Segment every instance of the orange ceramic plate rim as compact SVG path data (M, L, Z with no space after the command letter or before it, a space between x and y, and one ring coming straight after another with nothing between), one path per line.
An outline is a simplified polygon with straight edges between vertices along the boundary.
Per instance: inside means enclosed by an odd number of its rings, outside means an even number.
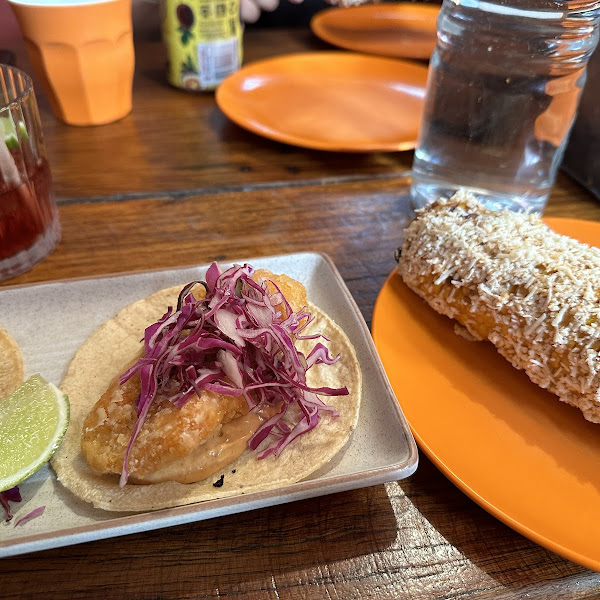
M380 4L367 4L349 7L332 7L320 11L311 18L310 27L313 33L325 42L345 49L385 56L402 58L429 59L436 42L436 24L439 6L425 3L382 3ZM377 36L377 25L392 25L397 31L398 35L392 42L384 43ZM408 34L419 32L426 38L416 44L414 40L404 39L403 34ZM431 34L430 42L425 40ZM348 32L345 36L344 29Z
M600 550L592 552L558 541L529 523L521 521L502 506L496 504L478 489L486 486L479 480L463 476L460 470L467 471L468 456L464 458L462 464L454 465L454 471L446 463L447 457L439 453L439 439L430 436L430 430L423 431L423 425L414 425L411 418L411 407L416 404L413 398L407 396L394 379L395 375L393 369L402 353L396 354L386 348L386 343L409 321L401 317L395 318L390 309L402 307L403 300L394 296L393 285L401 285L409 295L414 294L405 287L395 269L387 278L376 300L373 315L372 332L375 343L393 388L418 445L445 476L468 496L488 512L518 532L544 547L574 562L593 570L600 571ZM593 245L600 245L600 222L575 219L553 217L543 219L553 230ZM555 403L548 406L548 411L556 410L579 411L552 398ZM418 298L422 305L419 309L424 317L428 311L434 311ZM588 424L579 413L581 428L592 426L600 428L599 424ZM501 356L497 355L499 363L506 364L507 368L517 372ZM568 503L565 507L565 512L575 510ZM570 500L577 500L569 496L569 489L563 495ZM502 486L503 482L498 480L497 487ZM468 453L471 448L466 448L463 452ZM573 516L567 523L572 524ZM493 449L491 444L487 451ZM584 532L581 539L586 537ZM527 385L534 385L527 381Z
M419 79L419 83L411 86L417 89L422 102L424 98L427 73L427 68L417 63L401 59L338 51L295 53L265 59L250 63L226 78L216 90L215 99L221 111L232 121L248 131L275 141L301 147L319 150L339 152L384 152L411 150L415 148L418 134L418 122L415 121L414 134L394 141L373 139L373 141L360 143L352 142L339 143L325 139L312 138L308 135L299 135L287 132L284 127L276 125L274 116L271 122L260 121L248 115L250 109L240 108L239 93L249 80L261 76L276 74L283 67L310 60L317 64L338 65L338 75L351 65L360 63L373 67L370 75L373 80L377 79L373 73L382 68L394 73L394 82L405 83L410 87L412 79ZM284 108L274 101L273 110L275 115ZM400 67L405 75L403 79L397 76ZM405 93L397 90L398 98L407 97ZM379 78L382 82L390 80ZM317 87L317 83L308 87Z

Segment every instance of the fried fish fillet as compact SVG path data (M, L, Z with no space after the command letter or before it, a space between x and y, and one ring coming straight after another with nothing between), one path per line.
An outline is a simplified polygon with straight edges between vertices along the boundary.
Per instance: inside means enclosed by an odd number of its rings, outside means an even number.
M514 367L524 370L532 381L557 395L559 399L580 409L587 420L600 424L600 250L553 232L537 216L507 211L496 212L487 209L466 192L458 192L453 198L436 202L419 213L407 229L399 260L398 270L406 284L429 303L438 312L456 320L477 340L490 340L497 349Z
M128 465L132 483L152 483L163 481L174 481L188 483L204 479L223 466L226 454L230 462L245 450L246 442L262 422L276 411L272 408L256 411L249 416L249 407L244 397L235 397L204 390L200 397L194 395L180 407L173 405L167 396L157 397L151 406L143 426L131 448ZM126 450L137 420L136 402L140 394L141 384L139 374L120 385L118 375L84 420L81 444L82 451L88 465L94 472L102 474L121 474ZM257 270L253 276L254 281L266 280L272 294L279 290L288 301L294 312L307 305L306 290L302 284L285 275L277 275L265 270ZM286 317L287 307L282 303L274 307Z
M132 448L128 465L133 480L143 480L153 473L186 456L204 442L215 429L248 412L248 407L244 397L232 397L206 391L200 397L193 395L182 407L176 407L166 397L156 400L151 407L145 423ZM142 388L138 374L120 386L117 377L83 422L82 451L90 468L97 473L121 473L125 452L137 419L136 401Z

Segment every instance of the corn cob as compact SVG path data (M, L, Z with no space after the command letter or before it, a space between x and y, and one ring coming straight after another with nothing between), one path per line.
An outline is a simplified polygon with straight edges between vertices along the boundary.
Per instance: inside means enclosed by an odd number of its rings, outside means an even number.
M406 284L429 303L436 311L456 320L477 340L490 340L497 349L514 367L524 370L532 381L557 395L559 399L580 409L587 420L600 423L600 250L553 232L535 215L505 211L497 212L488 210L467 193L459 191L453 198L436 202L419 213L407 229L397 268Z

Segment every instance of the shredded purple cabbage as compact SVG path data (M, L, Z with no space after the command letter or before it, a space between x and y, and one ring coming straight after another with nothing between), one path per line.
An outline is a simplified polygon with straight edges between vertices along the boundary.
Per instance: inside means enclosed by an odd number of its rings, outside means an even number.
M8 523L13 517L9 503L9 502L18 503L22 501L19 489L16 485L15 487L11 488L0 493L0 503L4 509L5 513L5 519Z
M14 527L20 526L33 519L42 515L45 510L45 506L39 506L27 514L20 518L15 522Z
M160 320L145 330L144 341L145 355L119 377L121 385L138 372L141 380L141 391L137 404L137 420L126 450L120 485L125 485L129 476L128 463L131 448L145 421L149 408L157 395L167 396L174 405L181 406L193 395L209 390L226 395L244 396L251 411L265 405L279 408L279 412L263 423L247 443L253 451L270 435L270 442L256 455L261 459L271 454L278 456L288 444L317 425L323 412L339 416L334 408L323 403L318 395L348 395L348 388L310 387L306 381L306 372L315 364L334 364L340 357L332 358L324 344L318 341L306 356L295 348L295 340L329 339L320 334L303 336L302 333L313 319L305 307L298 312L293 312L285 297L272 281L276 291L271 293L266 281L255 282L251 277L255 269L249 265L236 265L223 272L215 262L206 271L206 282L190 282L180 293L176 310L170 307ZM197 301L190 291L198 283L206 287L206 298ZM284 314L275 307L281 304L285 307Z

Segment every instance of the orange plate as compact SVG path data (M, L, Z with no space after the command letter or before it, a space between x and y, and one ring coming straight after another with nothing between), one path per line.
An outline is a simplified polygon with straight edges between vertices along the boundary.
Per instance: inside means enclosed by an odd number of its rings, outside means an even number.
M415 147L423 105L427 73L425 66L394 59L376 57L344 52L318 52L287 55L252 63L228 77L217 89L216 100L219 107L228 117L239 125L255 133L281 142L314 149L334 151L360 152L409 150Z
M471 342L453 333L453 321L436 313L404 285L399 275L393 272L379 293L373 317L374 340L393 388L420 447L446 476L477 503L511 527L543 546L588 568L600 570L600 518L600 425L585 421L580 411L558 401L556 397L533 384L523 372L515 369L497 353L491 344ZM600 243L600 223L567 219L548 218L547 223L555 230L591 244Z
M386 3L364 5L352 7L326 9L318 13L312 18L310 26L315 35L333 45L356 51L392 57L429 59L436 43L436 22L439 11L439 6L423 4L400 4Z

